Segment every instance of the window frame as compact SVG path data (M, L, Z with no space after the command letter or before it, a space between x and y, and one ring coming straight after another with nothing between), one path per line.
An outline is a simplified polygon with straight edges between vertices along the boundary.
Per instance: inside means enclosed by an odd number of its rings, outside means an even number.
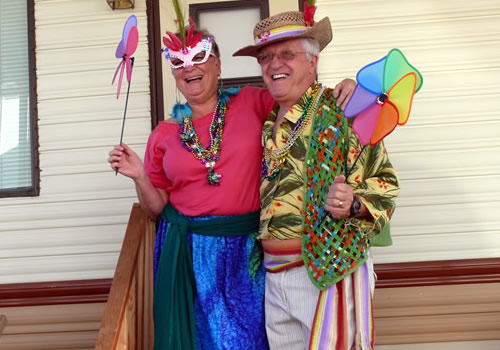
M40 192L40 177L39 154L38 112L37 105L38 98L37 93L36 60L36 41L34 3L35 0L26 0L27 5L28 43L29 90L30 115L29 116L30 129L31 169L31 175L32 185L27 187L22 187L10 189L0 189L0 198L19 197L32 197L39 196Z

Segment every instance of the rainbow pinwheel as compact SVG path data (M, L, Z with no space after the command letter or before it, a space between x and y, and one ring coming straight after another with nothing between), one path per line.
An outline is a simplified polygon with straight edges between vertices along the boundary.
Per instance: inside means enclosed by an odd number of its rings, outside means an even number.
M397 125L403 125L408 121L414 94L422 87L422 77L418 70L409 63L401 51L397 49L392 49L387 56L362 68L357 75L358 84L344 111L344 116L348 118L356 117L353 123L353 129L363 146L367 144L375 145L394 130Z
M127 20L124 26L122 34L122 39L119 43L116 50L115 57L120 59L120 62L117 67L111 84L113 84L120 70L120 75L117 90L117 98L119 98L125 67L127 71L127 80L130 86L133 66L133 57L131 57L136 51L138 44L138 38L137 19L135 15L131 15Z

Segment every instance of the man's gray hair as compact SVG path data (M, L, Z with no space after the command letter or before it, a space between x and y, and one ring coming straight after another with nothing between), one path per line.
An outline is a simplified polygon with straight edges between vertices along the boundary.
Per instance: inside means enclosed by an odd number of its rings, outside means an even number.
M320 46L317 40L310 38L301 38L300 41L301 39L302 46L307 55L306 55L308 60L311 61L313 56L318 56L320 52Z

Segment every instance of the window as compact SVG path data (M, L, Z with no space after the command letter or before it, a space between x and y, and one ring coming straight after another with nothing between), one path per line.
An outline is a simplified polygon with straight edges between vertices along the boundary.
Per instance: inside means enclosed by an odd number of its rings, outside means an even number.
M33 0L20 1L0 0L0 197L27 196L37 196L39 191L38 154L36 147L37 142L35 78L34 29Z
M190 15L198 27L207 29L215 36L221 52L222 70L222 80L224 87L252 85L259 86L265 86L261 77L261 71L260 67L254 58L246 57L232 57L232 53L244 46L253 44L252 36L254 27L257 22L269 16L269 9L268 0L246 0L244 1L228 1L197 4L190 4L189 9Z

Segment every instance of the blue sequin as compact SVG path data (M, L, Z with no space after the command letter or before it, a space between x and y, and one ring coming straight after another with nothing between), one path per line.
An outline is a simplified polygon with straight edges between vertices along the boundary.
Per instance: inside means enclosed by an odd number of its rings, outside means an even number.
M264 311L264 293L265 271L262 265L254 276L250 276L248 267L251 256L257 243L252 236L221 237L206 236L193 233L188 235L188 240L192 250L193 264L196 285L195 316L197 350L225 350L244 349L267 350L268 346L265 332ZM156 239L154 263L155 270L155 281L162 276L156 276L156 272L167 227L167 223L161 220ZM213 217L200 217L193 220L203 220Z

